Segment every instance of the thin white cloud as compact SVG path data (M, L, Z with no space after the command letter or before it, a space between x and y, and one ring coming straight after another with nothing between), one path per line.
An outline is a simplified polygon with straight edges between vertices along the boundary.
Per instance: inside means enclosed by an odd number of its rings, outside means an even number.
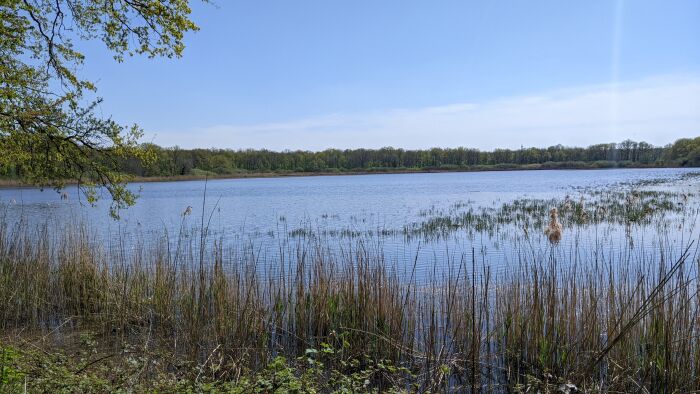
M614 142L629 138L659 145L671 142L677 138L700 135L700 76L687 75L650 78L632 83L599 85L474 103L461 103L412 109L395 109L362 113L342 113L311 117L283 122L246 125L218 125L187 130L158 131L152 138L155 143L165 146L235 148L298 149L319 150L327 148L375 148L385 146L410 148L445 147L462 146L489 149L500 147L517 148L521 146L547 146L557 144L584 146L601 142Z

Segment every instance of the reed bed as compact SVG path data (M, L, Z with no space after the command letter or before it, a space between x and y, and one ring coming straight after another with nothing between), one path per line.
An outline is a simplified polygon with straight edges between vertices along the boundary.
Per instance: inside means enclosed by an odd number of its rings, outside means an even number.
M151 357L156 348L160 358L140 372L146 377L157 369L186 374L183 364L212 380L238 381L259 371L279 356L314 358L338 373L349 375L378 364L366 378L365 390L385 390L390 387L409 391L590 392L687 392L700 389L700 310L697 249L692 241L680 247L662 243L650 254L631 252L623 260L599 244L587 264L572 263L551 244L544 253L535 253L524 244L511 271L495 275L472 254L457 257L448 270L418 280L415 265L406 278L379 251L361 239L338 252L317 237L302 241L290 239L271 262L252 247L233 247L223 238L207 241L206 234L183 236L175 243L164 233L161 239L135 244L128 252L118 247L105 249L84 225L57 234L45 226L33 228L22 222L0 226L0 328L4 337L35 332L58 343L76 332L92 331L100 341ZM315 376L329 392L334 385L333 373Z
M492 236L508 230L513 226L528 229L539 229L548 225L551 209L556 208L562 225L566 228L586 226L593 224L607 224L620 226L637 225L651 225L668 218L696 217L700 211L700 201L691 193L663 190L641 189L632 187L626 190L582 190L579 195L548 199L522 198L494 206L476 205L468 201L455 203L444 209L433 207L420 213L423 220L406 224L400 233L409 238L423 238L431 239L443 237L462 231L478 233L486 233ZM388 231L393 234L400 231Z

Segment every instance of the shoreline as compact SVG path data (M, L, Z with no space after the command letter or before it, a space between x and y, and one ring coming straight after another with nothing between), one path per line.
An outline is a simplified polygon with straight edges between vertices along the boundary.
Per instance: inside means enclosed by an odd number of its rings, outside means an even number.
M604 167L586 166L549 166L535 165L531 166L525 165L514 167L500 167L496 166L483 168L455 168L393 169L361 170L353 171L284 172L264 172L206 175L187 175L143 177L135 176L127 182L130 183L183 182L192 181L238 179L253 179L299 177L344 176L365 175L415 174L446 173L496 172L513 171L580 170L641 169L688 168L700 168L700 167L690 167L646 165ZM10 179L0 179L0 189L15 188L37 188L38 186L24 183L18 180ZM66 185L76 185L77 181L65 181Z

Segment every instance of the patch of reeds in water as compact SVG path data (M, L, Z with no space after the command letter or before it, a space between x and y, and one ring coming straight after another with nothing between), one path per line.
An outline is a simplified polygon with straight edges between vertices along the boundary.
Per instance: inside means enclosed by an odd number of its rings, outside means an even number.
M165 349L176 357L199 365L218 364L210 372L220 379L234 379L263 367L276 355L301 356L306 350L330 344L359 359L388 360L411 371L399 385L417 384L418 390L444 391L472 390L497 391L553 390L683 392L700 389L700 309L697 258L694 247L665 247L655 253L653 265L640 253L620 262L600 249L588 266L570 265L554 252L545 257L522 250L518 267L497 278L471 254L454 261L449 272L418 282L413 271L409 278L399 276L378 251L360 242L336 254L319 240L295 244L263 264L253 248L231 249L222 238L208 244L198 254L185 242L174 250L166 237L151 244L138 244L129 254L101 249L84 226L57 235L45 227L12 226L5 224L0 229L0 328L6 336L19 330L47 332L55 336L89 328L102 338L138 344L138 348ZM385 383L378 374L369 384L380 389ZM338 369L351 373L355 367L338 365Z
M584 227L598 224L651 226L670 218L697 217L700 212L700 200L688 193L651 190L603 191L597 190L583 192L577 200L570 197L549 199L521 198L501 204L497 207L485 206L475 206L470 203L456 202L443 211L434 207L428 212L421 212L422 220L405 225L401 232L406 238L433 239L440 238L462 231L488 234L492 236L511 227L537 229L547 226L551 220L551 209L557 209L557 221L565 228Z

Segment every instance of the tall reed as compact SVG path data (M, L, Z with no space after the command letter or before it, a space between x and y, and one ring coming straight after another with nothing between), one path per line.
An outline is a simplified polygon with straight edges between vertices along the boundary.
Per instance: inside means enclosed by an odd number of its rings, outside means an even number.
M485 390L489 391L546 390L571 387L591 391L690 391L700 389L699 309L696 248L666 246L647 252L612 255L600 244L594 258L586 264L567 262L552 244L542 254L521 248L518 263L507 272L495 274L472 255L459 256L444 273L436 271L418 280L415 268L405 276L366 240L356 240L339 249L333 248L324 239L285 240L274 258L259 254L253 246L229 245L221 238L197 245L197 236L182 237L175 243L165 235L152 243L138 243L130 250L102 248L86 226L59 233L22 224L0 226L0 328L5 335L22 329L64 334L90 328L103 338L139 344L139 348L164 349L181 359L204 365L218 359L217 377L230 380L262 367L277 355L295 357L324 344L342 348L346 358L389 360L412 371L404 384L415 383L420 390ZM355 367L338 364L334 367L350 371ZM381 375L372 384L382 386Z

